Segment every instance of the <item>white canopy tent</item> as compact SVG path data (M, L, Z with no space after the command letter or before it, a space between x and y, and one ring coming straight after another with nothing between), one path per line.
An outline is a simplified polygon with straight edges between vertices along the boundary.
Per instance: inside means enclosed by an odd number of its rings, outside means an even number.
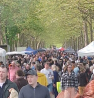
M16 55L14 54L18 55L16 54L25 55L25 53L23 52L13 51L11 52L7 52L6 55Z
M0 61L2 61L5 65L6 63L6 50L5 50L1 48L0 49Z
M83 48L78 51L78 56L94 56L94 42L93 40L90 44Z

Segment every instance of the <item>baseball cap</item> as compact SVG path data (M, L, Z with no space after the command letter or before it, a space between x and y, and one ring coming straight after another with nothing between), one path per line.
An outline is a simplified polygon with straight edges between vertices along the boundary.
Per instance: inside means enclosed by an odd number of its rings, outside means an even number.
M28 75L33 75L37 76L37 72L35 70L31 69L26 73L26 77Z

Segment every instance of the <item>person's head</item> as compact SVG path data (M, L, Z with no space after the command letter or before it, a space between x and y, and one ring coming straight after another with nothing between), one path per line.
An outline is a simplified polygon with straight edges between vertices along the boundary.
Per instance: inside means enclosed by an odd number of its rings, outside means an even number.
M57 71L57 66L56 65L52 65L51 68L53 71Z
M89 82L85 88L82 96L78 93L75 97L76 98L94 98L94 80L90 81L92 82Z
M8 70L6 66L5 65L1 65L0 68L0 81L5 81L7 78L8 74Z
M51 63L47 62L45 64L45 69L49 69L50 66L48 65Z
M63 72L65 73L66 72L68 68L67 69L68 65L65 65L63 68Z
M21 68L21 65L18 63L15 65L20 68Z
M32 65L35 65L35 62L32 62Z
M83 67L81 68L80 69L80 73L85 73L86 69Z
M19 69L19 70L16 71L16 78L19 78L24 76L24 75L23 71Z
M41 71L42 67L41 65L37 65L36 68L37 71Z
M84 73L86 70L85 66L81 63L78 64L80 71L80 73Z
M71 61L67 61L66 64L67 66L71 64Z
M72 71L72 65L70 63L67 67L67 71L70 72Z
M28 63L24 63L23 66L25 67L27 64Z
M4 62L0 61L0 65L4 64L2 63Z
M73 66L75 65L75 61L73 61L71 62Z
M30 69L30 65L28 63L25 68L27 69L25 70L29 70Z
M37 78L38 80L37 73L35 70L32 69L28 71L26 75L27 79L29 85L33 86L37 84Z
M54 60L54 64L58 63L57 62L57 60Z
M36 62L32 62L32 65L30 66L34 66L36 70Z
M14 68L16 65L16 61L12 61L11 64Z

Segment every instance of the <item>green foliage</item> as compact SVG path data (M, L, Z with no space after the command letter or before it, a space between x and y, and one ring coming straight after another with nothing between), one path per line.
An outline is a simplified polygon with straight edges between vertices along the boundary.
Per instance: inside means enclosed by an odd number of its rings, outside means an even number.
M26 33L26 37L24 38L29 38L30 41L32 35L33 37L46 42L46 46L54 45L61 46L62 44L73 36L77 37L79 36L81 31L82 31L83 25L83 20L86 19L89 21L90 14L93 20L94 18L94 0L1 0L0 2L1 12L1 19L0 23L2 24L2 28L3 32L5 31L5 27L7 27L7 31L6 34L11 43L13 39L16 40L17 38L17 34L19 33L23 34L24 31ZM12 40L10 40L11 38Z

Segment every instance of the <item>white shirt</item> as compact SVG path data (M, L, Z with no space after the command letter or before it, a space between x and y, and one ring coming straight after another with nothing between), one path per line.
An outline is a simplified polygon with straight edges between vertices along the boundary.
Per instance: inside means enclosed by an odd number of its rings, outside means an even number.
M53 76L53 71L50 69L45 69L45 68L41 70L41 73L44 73L46 76L48 83L49 84L53 83L52 82L51 76Z
M0 83L0 84L1 89L4 83Z

